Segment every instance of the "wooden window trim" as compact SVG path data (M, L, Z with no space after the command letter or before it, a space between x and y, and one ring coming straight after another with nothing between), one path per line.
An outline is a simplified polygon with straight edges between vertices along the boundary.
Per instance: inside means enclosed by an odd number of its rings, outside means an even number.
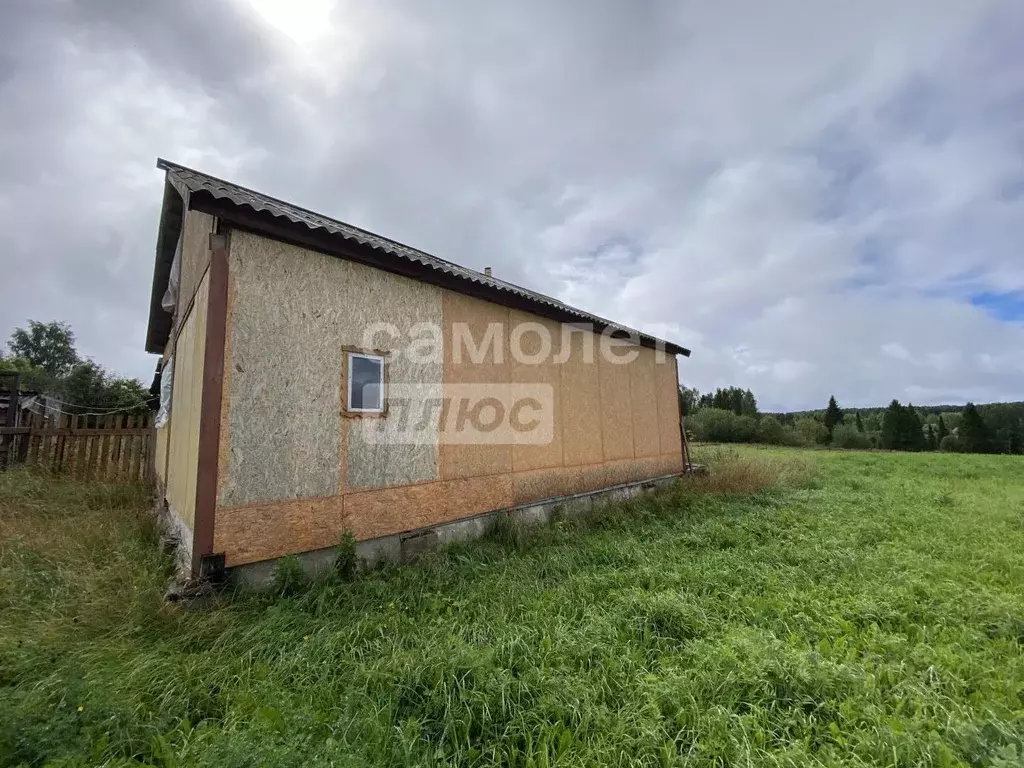
M389 410L390 358L391 352L387 350L365 348L346 345L342 346L341 383L341 417L350 419L367 418L371 419L386 418ZM358 411L350 410L348 406L349 398L349 354L372 356L382 358L383 366L382 399L384 403L381 411Z

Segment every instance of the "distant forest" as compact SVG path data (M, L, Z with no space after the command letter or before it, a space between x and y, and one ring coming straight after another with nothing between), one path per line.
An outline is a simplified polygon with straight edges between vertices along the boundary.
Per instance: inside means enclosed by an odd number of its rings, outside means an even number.
M1024 454L1024 402L927 406L905 405L894 399L888 406L871 408L842 408L834 396L822 410L781 413L760 413L755 395L748 389L730 387L706 393L683 386L679 391L680 407L686 418L686 427L696 440L711 442L759 443L781 445L920 451L938 450L956 452Z

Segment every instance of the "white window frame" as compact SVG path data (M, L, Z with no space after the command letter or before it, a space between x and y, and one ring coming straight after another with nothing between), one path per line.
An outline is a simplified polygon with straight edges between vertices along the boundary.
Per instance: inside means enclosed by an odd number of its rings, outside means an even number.
M353 413L384 414L386 395L385 389L386 375L385 371L386 361L386 356L368 353L349 351L347 359L347 374L348 380L346 390L346 411ZM379 406L374 408L355 408L352 404L354 378L352 374L354 358L361 358L379 361L381 373L379 391Z

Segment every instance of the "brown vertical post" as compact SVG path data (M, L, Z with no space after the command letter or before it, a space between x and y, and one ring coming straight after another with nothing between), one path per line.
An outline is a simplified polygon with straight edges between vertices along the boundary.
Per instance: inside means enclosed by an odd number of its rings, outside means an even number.
M226 335L228 291L228 258L230 246L230 233L218 223L217 233L210 236L211 258L209 270L209 283L198 445L198 461L192 555L192 577L202 576L203 557L213 554L215 513L217 496L221 401L222 397Z

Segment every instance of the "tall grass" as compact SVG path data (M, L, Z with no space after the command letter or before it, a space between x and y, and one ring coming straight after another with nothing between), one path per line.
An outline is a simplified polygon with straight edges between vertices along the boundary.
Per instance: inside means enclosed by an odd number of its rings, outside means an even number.
M701 458L716 465L708 478L691 478L669 490L535 528L498 527L487 541L450 548L407 567L283 589L284 595L227 595L211 610L192 610L160 600L168 563L153 542L141 495L19 476L0 478L4 615L0 627L0 765L650 765L1018 765L1024 752L1024 465L998 457L905 456L749 450Z

